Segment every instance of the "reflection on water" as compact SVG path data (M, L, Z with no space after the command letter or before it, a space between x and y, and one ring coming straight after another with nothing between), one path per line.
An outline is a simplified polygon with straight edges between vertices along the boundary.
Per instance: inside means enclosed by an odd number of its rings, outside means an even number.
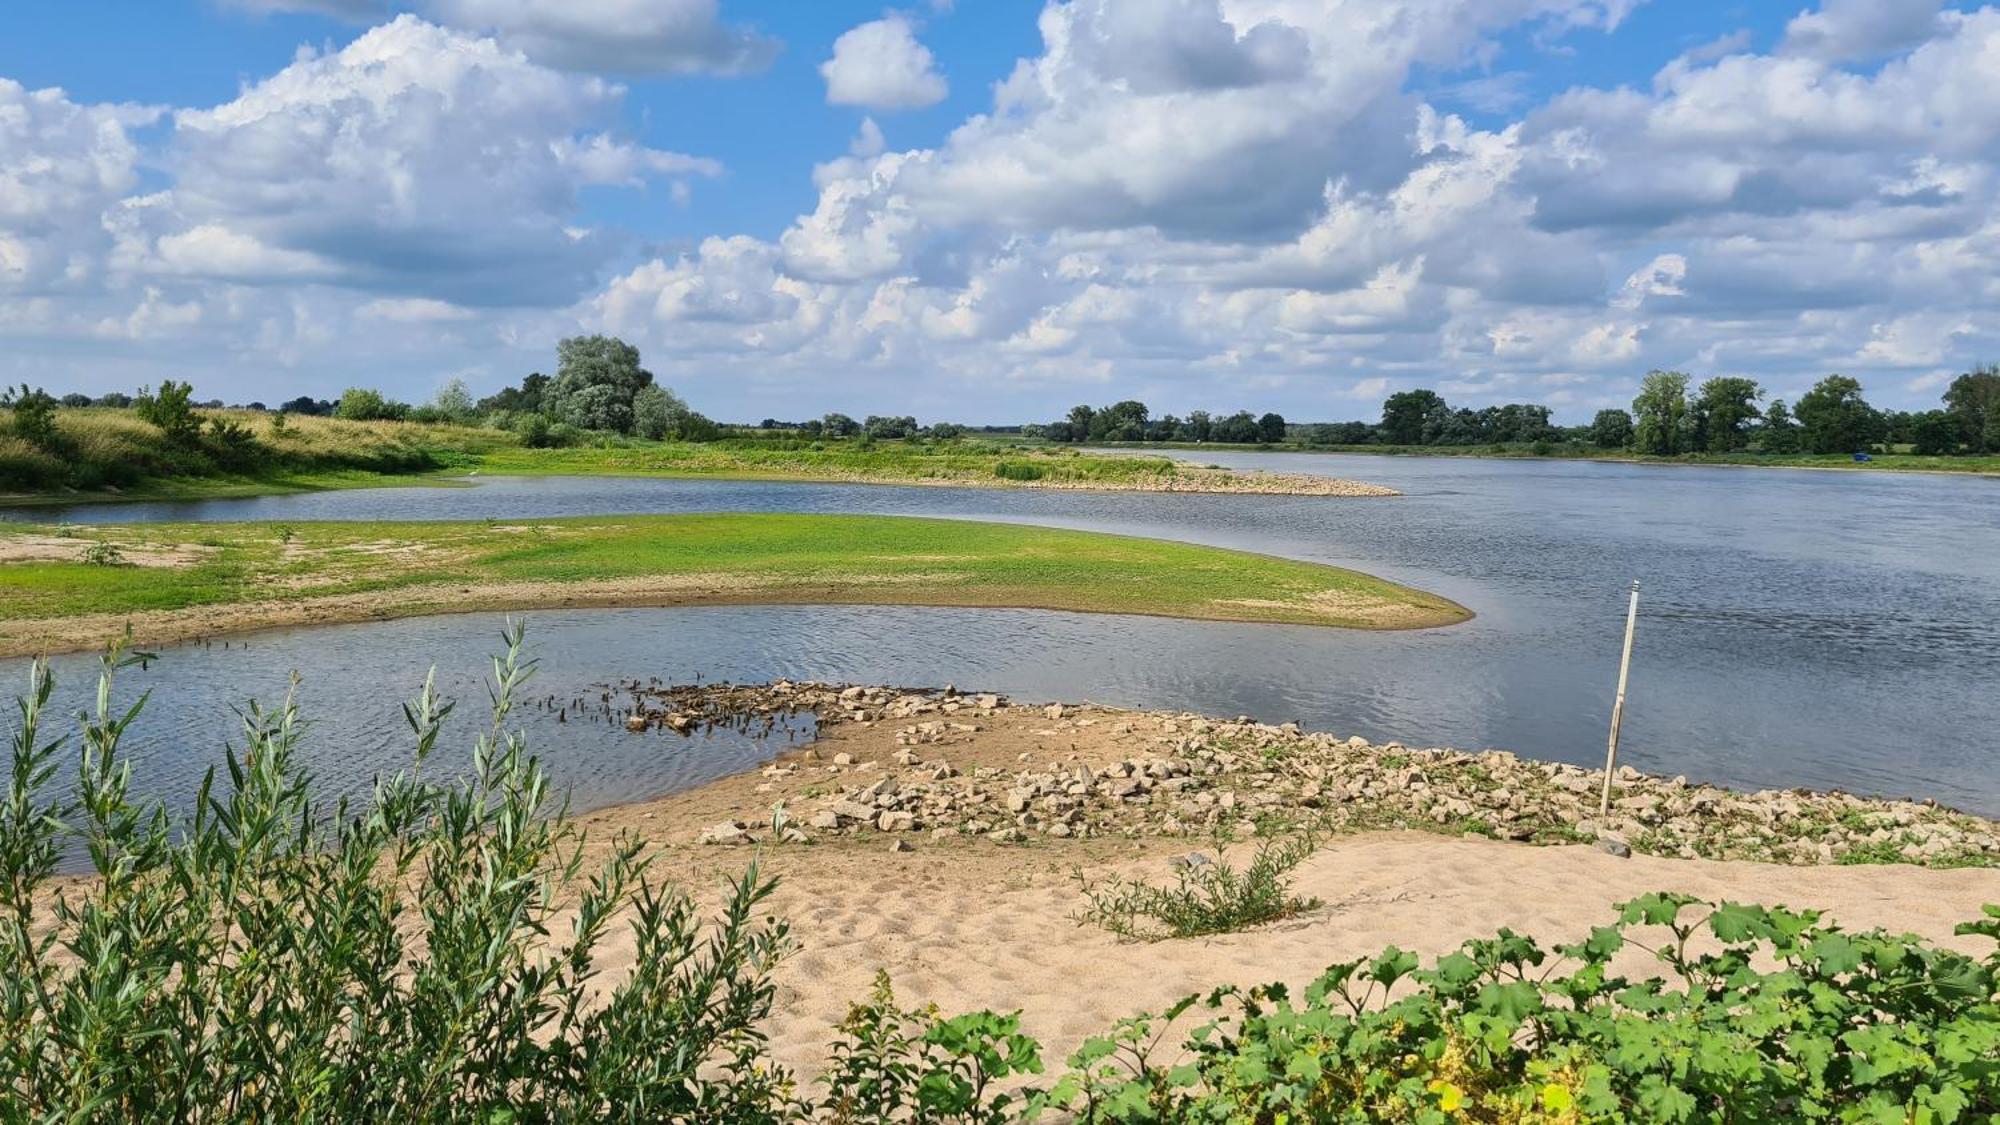
M1973 478L1538 462L1203 452L1199 460L1342 475L1389 484L1407 495L1387 500L990 490L598 478L487 480L467 489L394 489L182 504L105 505L31 514L73 520L546 518L563 515L726 510L843 511L990 519L1158 536L1354 566L1449 595L1480 614L1467 625L1414 633L1377 634L1007 611L757 608L549 613L531 619L545 678L578 689L628 676L764 680L781 676L979 687L1013 694L1246 714L1415 743L1487 747L1586 763L1601 756L1627 585L1636 576L1645 586L1625 755L1637 767L1751 786L1807 785L1939 799L2000 813L2000 481ZM399 760L406 742L390 701L411 692L434 660L470 706L484 697L472 681L498 620L480 616L258 636L247 654L183 650L148 673L154 683L199 683L170 755L210 756L228 732L213 724L223 702L278 695L290 667L307 672L306 701L342 740L337 763L361 775ZM682 785L733 754L572 725L533 731L586 801L614 800Z

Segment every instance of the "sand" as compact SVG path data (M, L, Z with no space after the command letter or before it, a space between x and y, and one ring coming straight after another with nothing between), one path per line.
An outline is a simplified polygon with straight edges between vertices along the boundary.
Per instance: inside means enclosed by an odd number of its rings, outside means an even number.
M834 1026L884 968L905 1005L935 1003L946 1013L983 1008L1022 1011L1026 1030L1041 1039L1051 1064L1119 1019L1221 984L1306 983L1334 961L1374 954L1391 944L1432 956L1505 926L1550 943L1576 940L1613 919L1615 904L1653 890L1821 910L1848 928L1905 931L1976 953L1990 943L1951 936L1955 924L1978 916L1981 904L2000 901L2000 872L1990 869L1933 870L1904 865L1807 867L1610 855L1586 845L1549 847L1411 832L1368 833L1335 839L1300 868L1297 890L1326 904L1303 917L1255 931L1204 939L1133 943L1074 921L1086 901L1074 875L1171 880L1169 859L1205 844L1170 838L1037 839L1025 845L911 834L909 852L891 852L888 836L824 837L809 845L707 846L692 843L702 827L724 819L768 820L771 800L789 787L752 772L667 798L599 811L582 818L594 839L629 829L660 845L659 873L686 884L713 906L717 883L757 856L781 881L771 909L791 922L797 950L777 971L778 999L768 1029L777 1059L803 1074L816 1074ZM865 762L895 753L891 724L834 726L816 749L825 757L844 751ZM996 731L991 745L954 745L953 761L1013 763L1034 740L1024 731ZM620 934L604 962L614 977L632 963L630 939ZM1620 970L1645 972L1645 955L1627 952Z

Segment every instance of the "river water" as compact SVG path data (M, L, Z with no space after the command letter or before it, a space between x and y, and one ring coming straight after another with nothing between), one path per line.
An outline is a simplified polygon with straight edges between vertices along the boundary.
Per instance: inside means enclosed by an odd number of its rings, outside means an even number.
M1434 631L1380 633L997 610L770 607L539 612L525 615L543 674L535 695L599 700L595 685L630 678L765 680L782 676L1000 690L1023 700L1066 699L1244 715L1418 745L1495 748L1585 764L1601 761L1629 582L1641 580L1643 595L1622 759L1642 769L1749 787L1805 786L1938 800L2000 814L2000 480L1959 477L1499 460L1202 452L1198 461L1355 477L1403 490L1396 499L1175 495L604 478L483 479L463 488L402 488L190 503L98 505L8 513L8 517L95 522L154 520L474 519L685 511L858 512L1010 521L1180 539L1355 567L1448 595L1478 612L1473 622ZM169 650L127 686L155 689L137 773L164 792L177 792L221 751L229 705L281 696L290 670L302 671L313 767L346 788L403 763L407 744L398 707L431 664L469 710L485 701L477 678L498 640L497 614L273 632ZM600 717L528 709L521 721L582 806L652 796L746 767L768 750L745 736L630 735ZM57 664L74 702L92 662L72 657ZM21 662L2 662L0 673L25 682Z

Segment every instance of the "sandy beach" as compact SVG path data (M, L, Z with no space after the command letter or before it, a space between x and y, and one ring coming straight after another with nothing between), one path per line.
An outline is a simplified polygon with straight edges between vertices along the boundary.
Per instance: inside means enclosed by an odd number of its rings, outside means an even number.
M834 722L812 748L790 751L771 767L670 797L598 811L580 818L594 841L632 830L658 845L658 874L685 884L713 905L717 883L755 859L781 880L771 911L791 921L796 950L777 972L778 998L769 1027L777 1059L807 1075L816 1072L832 1028L884 969L905 1004L935 1003L946 1013L983 1008L1022 1011L1026 1030L1042 1039L1051 1064L1118 1019L1224 983L1307 982L1332 962L1398 946L1430 956L1506 927L1548 942L1573 941L1612 919L1615 904L1654 890L1819 910L1851 929L1889 928L1977 952L1986 942L1952 937L1952 928L2000 898L2000 872L1984 867L1929 869L1908 864L1810 865L1611 854L1592 843L1538 844L1431 830L1357 831L1336 836L1299 869L1297 891L1325 903L1302 917L1251 931L1203 939L1131 942L1075 921L1086 901L1076 876L1171 881L1170 860L1195 849L1226 858L1248 855L1247 840L1219 850L1206 837L1108 829L1061 838L1030 832L1017 843L956 830L801 829L810 842L782 842L767 831L776 802L802 825L850 782L926 768L947 757L968 778L1129 755L1141 719L1101 709L1068 708L1060 721L1043 708L980 709L968 696L950 742L923 743L922 725L891 719ZM605 965L614 974L630 965L631 944L621 936ZM744 830L737 844L701 843L732 822ZM1647 955L1627 951L1620 969L1645 972Z

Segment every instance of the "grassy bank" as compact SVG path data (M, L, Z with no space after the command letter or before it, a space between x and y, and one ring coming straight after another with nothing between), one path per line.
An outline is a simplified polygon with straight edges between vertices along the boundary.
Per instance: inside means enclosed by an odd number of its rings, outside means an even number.
M91 648L130 623L141 643L278 625L386 618L440 612L578 605L837 603L1004 606L1368 628L1414 628L1456 623L1471 614L1446 599L1349 570L1163 541L1026 527L924 519L776 514L726 514L482 523L152 524L88 529L24 525L0 529L0 654Z
M175 441L127 410L89 408L58 411L54 438L38 446L0 426L0 505L18 506L100 500L191 499L391 484L475 472L497 475L607 475L1129 490L1361 495L1365 488L1319 478L1198 468L1161 456L1095 454L1059 447L1026 447L981 439L921 440L808 439L783 435L744 436L699 443L593 435L584 443L564 448L530 448L513 432L489 428L399 421L356 422L322 417L290 417L279 423L271 414L233 409L202 412L211 424L193 437Z

